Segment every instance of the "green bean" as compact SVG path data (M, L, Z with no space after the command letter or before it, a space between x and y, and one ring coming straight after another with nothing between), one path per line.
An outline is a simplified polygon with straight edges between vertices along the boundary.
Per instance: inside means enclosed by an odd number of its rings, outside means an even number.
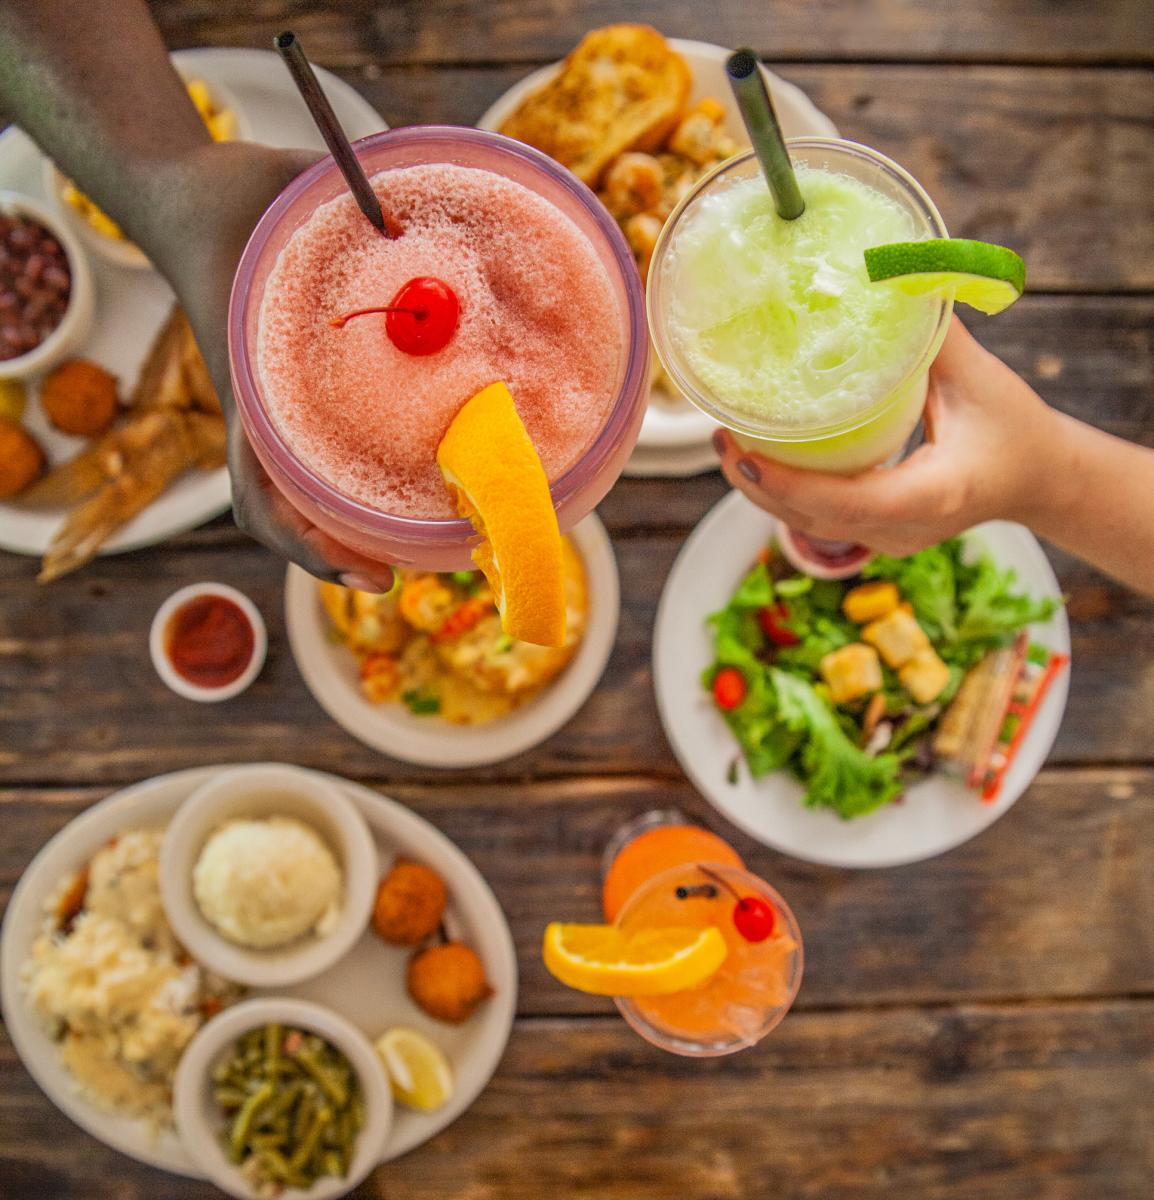
M234 1120L230 1135L231 1146L235 1154L241 1154L248 1136L256 1114L260 1107L271 1098L273 1090L271 1083L265 1083L248 1097Z
M317 1102L311 1093L304 1091L298 1105L292 1129L293 1139L298 1143L305 1135L317 1106Z
M269 1106L269 1114L274 1118L287 1114L299 1097L302 1089L302 1084L298 1081L293 1081L283 1085Z
M223 1085L216 1088L214 1092L214 1100L223 1108L240 1108L247 1098L248 1094L245 1090L232 1086Z
M291 1174L288 1161L276 1147L270 1147L260 1151L257 1157L264 1170L275 1180L283 1182Z
M364 1118L363 1106L363 1102L358 1088L354 1088L350 1098L350 1114L352 1121L352 1126L354 1133L359 1131L362 1127Z
M338 1152L334 1150L329 1150L324 1153L323 1163L324 1173L331 1176L343 1176L344 1172L341 1158Z
M264 1052L265 1060L264 1064L266 1072L274 1074L279 1071L281 1045L283 1033L282 1027L278 1024L270 1024L264 1028Z
M319 1140L326 1126L332 1118L332 1111L327 1107L321 1107L316 1111L309 1128L304 1138L289 1160L291 1169L299 1170L308 1163Z
M331 1101L338 1107L343 1108L348 1102L348 1091L341 1081L335 1078L331 1069L309 1052L303 1050L297 1056L297 1061L311 1075Z

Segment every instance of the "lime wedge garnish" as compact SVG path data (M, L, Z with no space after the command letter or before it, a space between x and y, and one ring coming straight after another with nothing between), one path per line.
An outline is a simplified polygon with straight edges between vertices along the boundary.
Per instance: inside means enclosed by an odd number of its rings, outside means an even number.
M906 294L921 295L933 292L951 293L955 299L990 315L1003 311L1022 295L1025 282L1025 264L1019 255L1006 247L969 239L934 239L915 242L893 243L866 249L864 255L869 279L874 282L888 281Z

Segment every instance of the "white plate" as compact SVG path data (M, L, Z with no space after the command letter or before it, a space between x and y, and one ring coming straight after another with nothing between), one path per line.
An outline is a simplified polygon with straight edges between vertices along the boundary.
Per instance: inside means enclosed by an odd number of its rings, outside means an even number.
M534 699L504 717L478 726L451 725L434 716L415 716L401 704L370 704L360 688L357 659L345 646L329 638L330 625L320 603L316 580L292 564L286 574L285 602L286 622L291 648L302 675L313 696L337 723L365 744L399 760L433 767L462 768L504 761L535 746L557 731L578 711L598 683L613 646L619 615L619 580L611 543L599 519L591 513L569 533L586 569L590 607L585 635L576 654L560 676Z
M647 460L639 456L636 468L632 462L625 467L624 475L666 474L676 476L696 474L716 466L716 455L668 454L664 459L665 471L657 468L662 459L653 456L652 452L707 447L715 423L685 400L654 388L638 440L639 450L651 453ZM718 99L727 107L726 129L739 145L746 148L750 142L735 106L723 66L732 50L695 40L669 39L670 45L686 58L694 76L690 104L710 95ZM838 136L832 120L819 111L800 89L762 67L785 136ZM478 128L496 130L529 93L549 81L560 69L560 62L538 69L503 94L478 121Z
M654 645L655 690L663 726L680 763L697 788L725 816L755 839L781 852L809 862L848 868L888 867L924 860L963 844L1002 816L1027 788L1048 755L1060 725L1068 693L1069 668L1056 679L1010 769L998 801L987 805L958 782L937 775L911 786L903 802L847 822L828 809L804 807L800 783L784 770L753 781L742 759L736 785L727 780L728 769L741 750L699 680L713 659L711 638L705 616L722 608L771 536L775 520L734 492L716 505L698 525L679 554L665 586L657 614ZM964 535L993 556L1001 568L1013 567L1022 590L1036 597L1062 598L1059 586L1038 541L1024 528L1005 522L990 522ZM1063 609L1049 622L1031 628L1031 638L1055 651L1070 654L1069 624Z
M175 63L232 92L251 126L253 140L275 146L325 148L278 55L270 51L222 49L183 50L172 55ZM88 256L96 287L96 318L91 336L76 352L100 363L117 376L125 393L132 387L148 347L170 310L173 292L155 271L116 266L94 254ZM212 472L188 472L143 512L111 536L100 553L123 552L159 542L225 512L231 503L228 470L221 468ZM22 131L13 127L0 136L0 186L52 203L43 190L43 154ZM0 502L0 549L37 556L44 554L63 517L60 512L33 512ZM317 72L342 124L353 138L362 137L386 127L374 109L342 80L318 68ZM62 434L48 425L35 395L30 394L25 424L42 445L52 463L64 462L87 444L87 440Z
M494 895L473 864L443 834L407 808L360 785L326 775L358 804L374 833L383 872L398 852L430 865L445 878L450 895L446 926L478 950L495 993L470 1021L456 1028L430 1019L407 997L404 979L408 950L387 946L369 929L346 957L320 977L291 988L251 991L251 995L289 995L324 1004L343 1015L374 1039L394 1024L408 1024L426 1033L444 1049L454 1069L456 1092L448 1106L430 1115L399 1108L381 1159L385 1163L427 1141L467 1109L486 1086L503 1054L515 1015L517 972L515 950L506 919ZM53 1044L25 1003L18 977L41 927L43 904L62 878L79 868L116 833L127 828L165 825L186 797L224 767L204 767L159 776L112 795L72 821L43 847L24 873L11 898L0 936L0 991L7 1028L18 1054L34 1079L57 1107L98 1140L144 1163L182 1175L201 1177L173 1131L154 1138L145 1122L100 1112L75 1092Z

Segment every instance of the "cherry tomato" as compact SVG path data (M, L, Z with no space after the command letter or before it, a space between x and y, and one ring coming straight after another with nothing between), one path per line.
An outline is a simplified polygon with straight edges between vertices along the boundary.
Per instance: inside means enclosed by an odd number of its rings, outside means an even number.
M800 638L785 624L789 617L789 611L784 601L780 601L773 606L761 608L758 612L758 621L765 635L776 645L782 647L799 645Z
M715 676L712 689L715 702L720 709L727 711L734 709L744 700L747 692L746 682L741 671L733 667L723 667Z

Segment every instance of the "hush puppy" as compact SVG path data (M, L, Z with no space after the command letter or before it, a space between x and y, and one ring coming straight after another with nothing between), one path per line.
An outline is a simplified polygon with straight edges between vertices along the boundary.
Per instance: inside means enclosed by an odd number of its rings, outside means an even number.
M64 362L46 377L41 386L40 399L46 414L55 427L65 433L89 437L102 433L111 425L119 410L116 378L98 365L83 358Z
M34 438L18 424L0 416L0 499L15 496L39 477L45 467L45 457L41 448Z
M428 947L414 955L408 966L407 983L409 993L416 1004L432 1017L453 1024L462 1024L493 991L485 976L483 965L475 952L459 941Z
M400 858L381 881L377 893L373 916L375 932L386 942L402 945L417 945L435 932L443 917L447 898L446 886L438 874L425 865Z

